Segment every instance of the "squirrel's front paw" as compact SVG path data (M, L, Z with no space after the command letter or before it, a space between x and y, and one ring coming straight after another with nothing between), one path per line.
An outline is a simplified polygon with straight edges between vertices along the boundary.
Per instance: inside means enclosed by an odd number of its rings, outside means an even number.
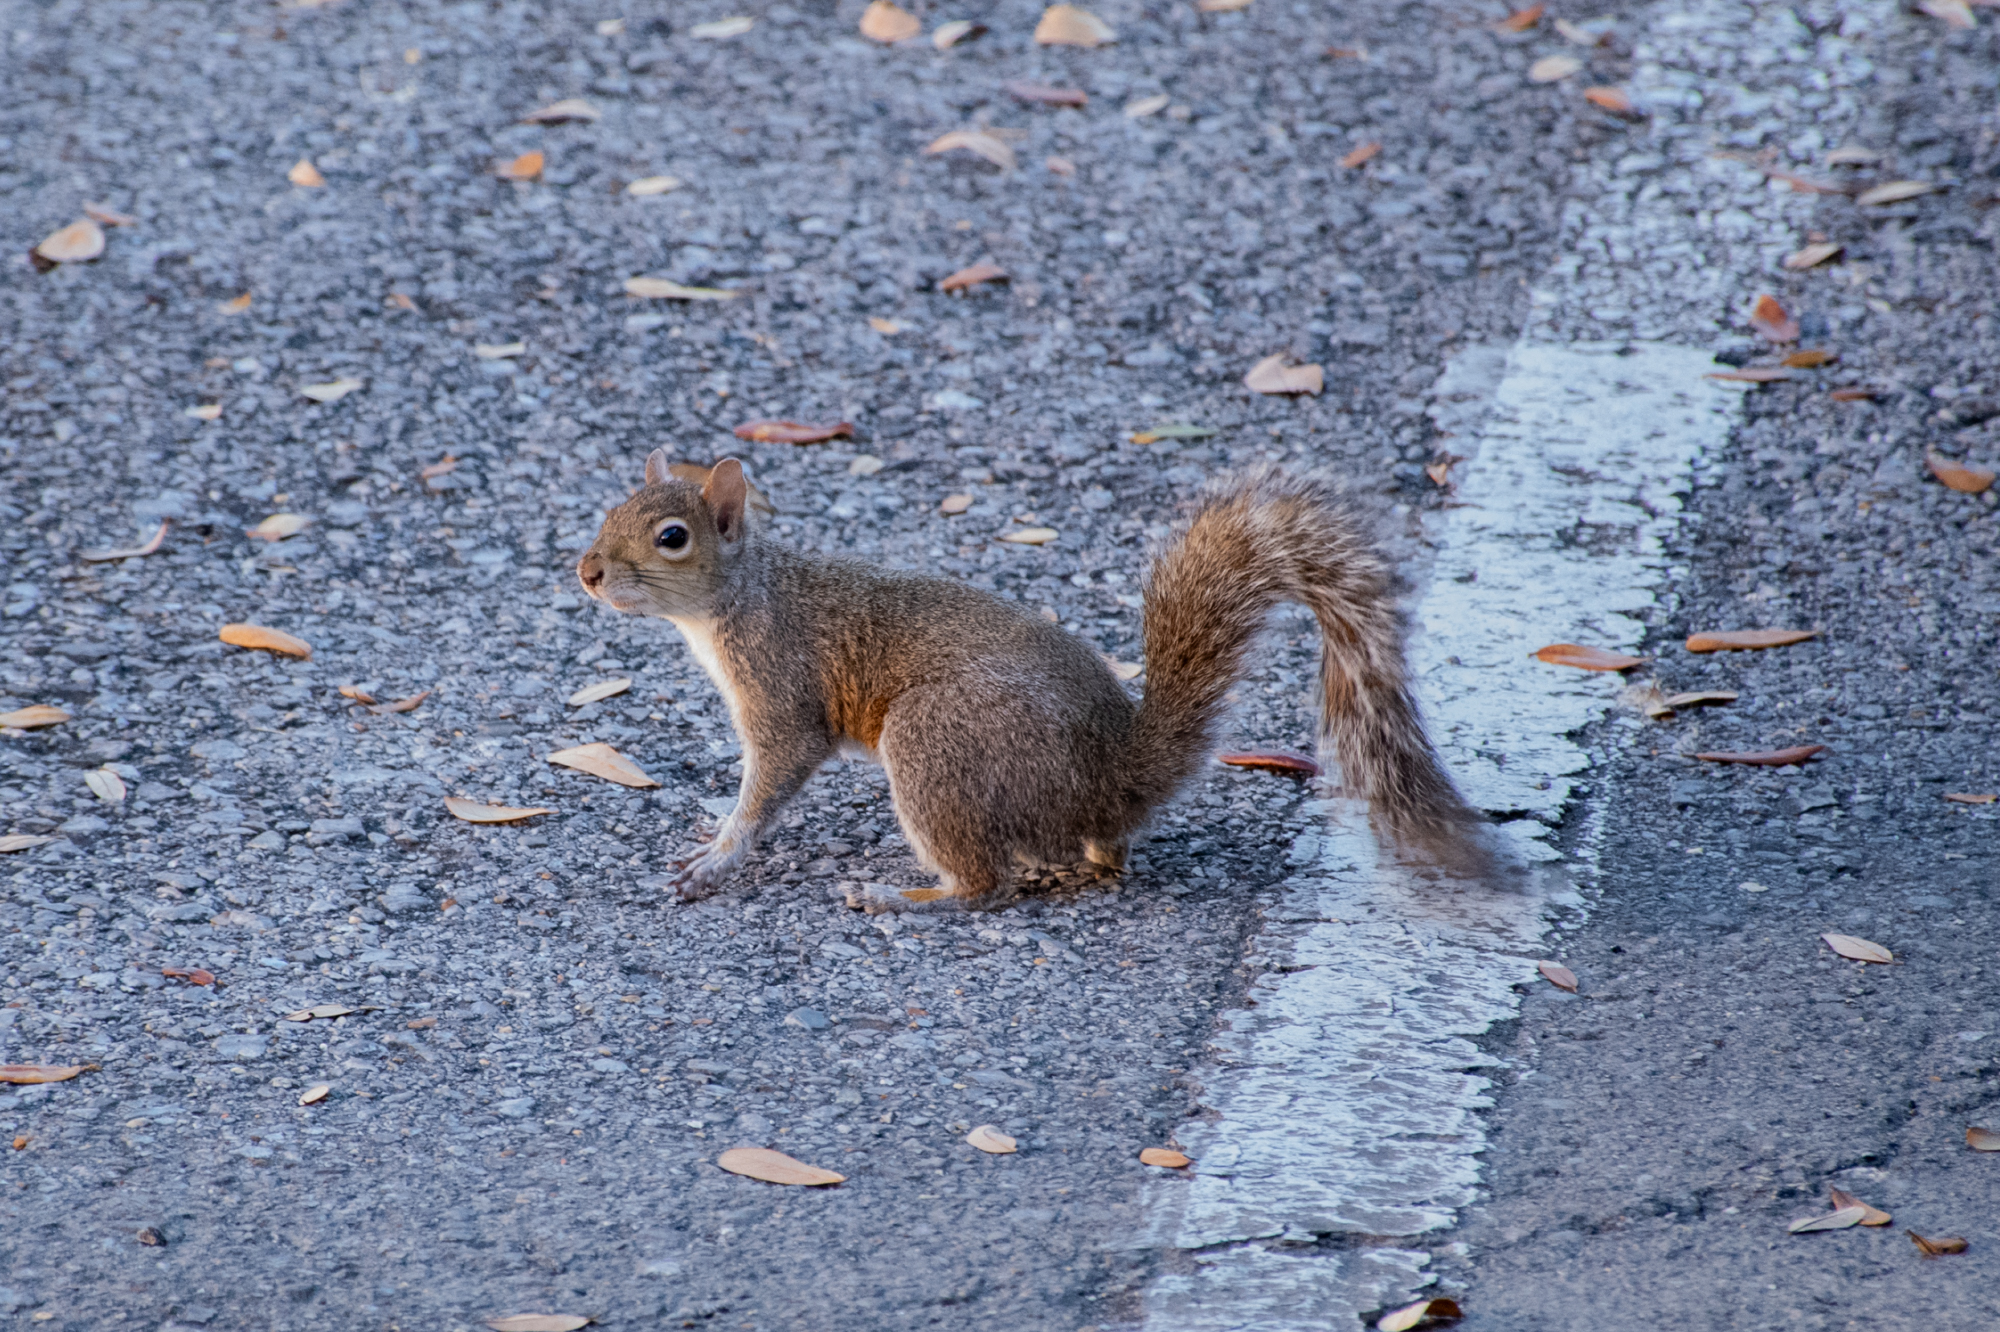
M719 839L703 846L682 866L672 882L677 895L682 901L698 901L716 892L741 858L741 850L727 847Z

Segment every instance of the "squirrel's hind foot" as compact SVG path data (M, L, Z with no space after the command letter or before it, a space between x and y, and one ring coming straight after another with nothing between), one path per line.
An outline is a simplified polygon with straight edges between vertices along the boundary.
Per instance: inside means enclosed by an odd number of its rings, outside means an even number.
M999 892L977 897L967 895L946 886L900 889L891 884L846 882L840 885L848 907L873 915L893 912L932 914L989 909L1012 901L1012 893Z

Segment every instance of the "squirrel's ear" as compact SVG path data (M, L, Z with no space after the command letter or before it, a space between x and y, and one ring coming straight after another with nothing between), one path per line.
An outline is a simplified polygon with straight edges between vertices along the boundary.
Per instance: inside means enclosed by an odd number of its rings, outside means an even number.
M714 464L702 493L703 499L709 508L719 534L726 543L733 543L743 535L748 488L742 464L734 458L725 458Z
M669 457L665 448L656 448L646 459L644 474L644 483L649 486L666 484L670 478L669 465Z

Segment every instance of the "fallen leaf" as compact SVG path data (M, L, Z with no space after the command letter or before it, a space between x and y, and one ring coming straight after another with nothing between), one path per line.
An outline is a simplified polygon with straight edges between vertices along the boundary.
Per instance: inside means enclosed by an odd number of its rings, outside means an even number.
M163 977L171 979L181 979L197 987L213 986L216 978L213 973L203 968L164 968L161 973Z
M134 216L117 211L102 203L85 202L83 210L87 217L105 226L117 227L137 225L138 219Z
M541 173L545 164L544 154L537 149L522 154L496 168L495 174L503 179L526 181L535 180Z
M1123 109L1123 115L1128 118L1138 119L1151 116L1166 108L1172 100L1168 94L1161 93L1137 98L1127 103Z
M249 309L253 302L253 293L246 291L228 301L220 303L218 307L219 312L227 314L241 313Z
M683 183L679 178L669 175L656 175L637 179L626 185L626 194L639 197L650 197L662 195L681 188Z
M522 356L526 351L526 344L522 340L503 344L475 344L473 349L476 357L488 360L507 359Z
M19 1084L43 1084L70 1080L93 1066L87 1065L67 1066L10 1064L0 1066L0 1083Z
M436 463L427 465L420 470L420 477L425 480L433 479L450 473L458 467L458 460L453 456L448 454Z
M875 475L883 470L886 465L884 460L874 455L862 454L856 456L850 463L847 469L848 475L863 476Z
M1943 798L1948 801L1972 805L1982 805L1993 804L2000 800L2000 794L1992 793L1946 793Z
M1938 187L1927 182L1906 180L1886 183L1872 188L1857 196L1856 203L1865 206L1890 204L1915 198L1934 192Z
M666 279L637 276L625 280L624 287L626 293L635 297L676 299L695 301L718 301L736 299L741 293L735 290L717 288L688 286Z
M998 539L1003 542L1040 546L1058 538L1058 530L1048 527L1032 526L1018 529L1002 534Z
M1770 751L1722 752L1699 752L1694 755L1697 760L1755 766L1788 766L1801 764L1827 747L1821 744L1812 744Z
M403 292L392 292L386 299L388 303L396 308L407 311L415 311L417 307L413 299Z
M1583 95L1586 100L1604 110L1623 116L1633 116L1637 114L1635 106L1628 95L1620 89L1608 86L1594 86L1585 89Z
M1916 7L1920 12L1940 20L1951 27L1959 29L1973 29L1978 25L1967 0L1918 0Z
M999 137L983 130L953 130L942 135L928 145L924 151L928 156L960 149L969 151L1004 170L1014 170L1017 164L1017 157L1012 147Z
M101 801L113 804L122 803L127 795L126 785L121 776L107 767L86 772L84 780L87 786Z
M1966 1240L1961 1237L1946 1237L1931 1239L1922 1236L1913 1231L1905 1231L1926 1258L1965 1252L1968 1246Z
M159 551L169 526L168 520L162 520L154 535L139 547L79 551L79 559L88 562L100 562L148 556Z
M493 824L513 822L536 816L555 813L554 809L543 807L515 807L481 803L465 798L446 797L444 802L448 811L455 817L467 822L481 824Z
M223 409L220 403L195 405L186 409L184 414L191 418L207 422L217 420L222 414Z
M932 41L935 48L941 51L948 49L962 41L977 37L987 31L984 25L968 20L955 20L941 25L933 32Z
M1045 159L1045 168L1052 173L1064 177L1074 177L1076 170L1074 163L1068 159L1060 156L1052 155Z
M1771 343L1780 344L1796 341L1799 335L1799 325L1787 313L1781 303L1773 296L1765 294L1758 297L1749 319L1751 329Z
M1853 1227L1860 1223L1869 1209L1857 1204L1852 1206L1844 1207L1830 1213L1802 1219L1791 1224L1788 1228L1788 1233L1796 1234L1844 1229Z
M349 1015L357 1011L350 1007L335 1003L327 1003L292 1012L284 1016L288 1022L302 1023L317 1019L329 1019Z
M1854 936L1828 933L1820 937L1836 954L1851 960L1885 965L1893 962L1893 954L1887 949L1876 943Z
M1017 1144L1015 1139L1003 1133L993 1124L985 1124L974 1128L965 1138L966 1143L981 1151L991 1154L1011 1154L1017 1152Z
M810 424L786 420L759 419L742 423L733 429L733 434L740 439L756 442L777 442L803 445L823 442L840 437L852 437L854 430L853 423L844 421L827 424Z
M1523 32L1531 28L1541 19L1545 12L1545 4L1538 3L1533 6L1516 11L1492 26L1498 30L1516 33Z
M20 709L0 714L0 728L30 729L54 725L69 721L72 715L60 708L47 705L31 705Z
M688 36L702 40L718 40L730 38L747 33L754 27L755 20L747 16L733 16L728 18L693 25L688 30Z
M1567 55L1550 55L1537 60L1529 67L1528 77L1531 82L1544 84L1558 82L1573 75L1583 68L1583 60Z
M1127 437L1133 444L1148 444L1164 439L1198 439L1211 437L1217 433L1216 429L1183 423L1161 423Z
M968 493L957 493L944 497L940 504L940 512L949 515L963 514L974 503L974 497Z
M980 284L1009 280L1007 272L996 264L982 262L959 270L943 278L938 284L939 291L949 292L968 289Z
M1697 653L1734 650L1758 650L1786 646L1817 638L1821 631L1784 630L1770 629L1694 633L1685 642L1686 651Z
M1832 242L1824 242L1809 245L1787 256L1781 263L1784 268L1795 271L1810 269L1837 257L1844 252L1844 244Z
M1216 756L1218 761L1229 766L1263 770L1307 777L1317 777L1322 771L1320 764L1310 756L1284 751L1222 752Z
M590 1323L591 1319L585 1316L553 1314L519 1314L486 1320L486 1325L495 1332L574 1332Z
M104 233L96 222L85 217L53 233L34 248L34 253L47 261L57 263L73 263L94 260L102 254L106 245Z
M1559 17L1553 25L1561 36L1575 45L1591 48L1604 44L1609 35L1608 30L1595 30Z
M921 33L922 23L917 17L887 0L871 0L859 21L859 30L863 36L883 44L891 44L913 38Z
M1927 465L1934 476L1949 488L1962 493L1975 494L1982 493L1991 487L1996 478L1995 470L1972 467L1931 454L1927 458Z
M638 788L660 787L660 783L643 772L637 765L606 743L600 742L550 753L546 757L548 762L591 774L627 787Z
M1859 1221L1859 1225L1872 1227L1887 1225L1893 1220L1891 1214L1871 1206L1855 1196L1836 1187L1830 1189L1830 1204L1836 1210L1852 1207L1859 1207L1863 1209L1863 1215Z
M903 331L903 326L896 321L878 316L870 316L867 321L875 331L886 336L893 336Z
M246 534L254 539L269 541L281 541L297 534L305 529L311 521L307 516L293 513L279 513L268 516L255 527L246 530Z
M1081 89L1065 88L1016 80L1011 80L1003 83L1003 89L1018 100L1033 104L1081 107L1088 105L1088 94Z
M1624 671L1643 664L1646 659L1594 647L1565 643L1546 646L1531 655L1546 663L1573 667L1589 671Z
M58 839L51 836L20 834L0 835L0 854L13 853L50 843Z
M1793 377L1786 368L1774 366L1748 367L1728 371L1707 373L1704 377L1723 381L1756 383L1761 384L1788 380Z
M331 403L336 402L363 386L362 380L344 377L330 382L303 385L300 390L301 395L320 403Z
M1169 1148L1151 1147L1142 1150L1138 1157L1142 1164L1163 1168L1178 1169L1192 1164L1192 1160L1181 1152Z
M1117 40L1115 30L1091 12L1068 4L1057 4L1046 8L1033 33L1036 43L1047 45L1067 45L1092 48Z
M318 188L325 184L324 177L309 159L301 158L287 173L287 178L293 185L308 188Z
M597 702L626 692L630 687L632 682L628 677L608 679L576 691L567 700L569 706L578 707Z
M1339 166L1348 169L1358 168L1371 160L1381 152L1382 146L1381 142L1371 141L1355 147L1339 159Z
M549 124L567 121L583 121L594 122L601 119L601 112L582 99L571 98L558 101L540 108L522 117L522 123L536 123Z
M1570 969L1556 962L1544 960L1537 963L1538 973L1558 988L1574 994L1578 991L1578 979Z
M1197 0L1196 7L1198 11L1208 13L1235 12L1247 9L1254 0Z
M1716 704L1734 702L1740 695L1734 691L1698 691L1674 694L1663 699L1663 705L1670 710L1675 710L1714 703Z
M1830 151L1825 158L1828 165L1870 165L1880 160L1882 153L1859 145L1847 145Z
M1765 165L1760 167L1765 177L1785 184L1794 193L1843 195L1849 192L1847 188L1839 184L1831 184L1817 181L1786 171Z
M845 1176L805 1164L777 1151L761 1148L737 1148L723 1152L716 1164L725 1171L776 1184L810 1186L834 1185L844 1182Z
M609 19L601 20L596 23L595 30L599 36L619 36L624 35L626 27L625 19L620 17Z
M1272 395L1283 394L1301 394L1318 395L1324 390L1323 370L1319 364L1288 366L1283 353L1269 356L1258 362L1245 376L1243 383L1255 392Z
M1376 1325L1378 1332L1409 1332L1428 1322L1433 1323L1452 1321L1462 1317L1462 1310L1456 1302L1448 1298L1437 1297L1420 1301L1386 1314Z
M306 1089L300 1096L297 1103L302 1106L312 1105L325 1100L330 1093L331 1089L330 1084L320 1083Z
M1975 1151L1986 1152L2000 1151L2000 1133L1981 1127L1973 1126L1966 1130L1966 1141L1968 1146Z
M435 691L427 689L417 694L372 707L371 711L380 715L406 713L414 710Z
M231 645L249 649L260 649L309 660L313 648L302 640L282 631L252 624L234 623L225 625L219 631L220 640Z
M135 1238L143 1245L151 1247L165 1247L167 1243L166 1239L156 1227L147 1226L139 1229L135 1234ZM25 1145L25 1139L17 1139L17 1145Z
M1876 390L1867 388L1850 387L1833 390L1827 395L1831 401L1841 402L1869 401L1878 395Z
M1783 358L1781 364L1787 367L1801 369L1817 368L1835 362L1839 359L1839 353L1823 349L1804 349L1790 354Z

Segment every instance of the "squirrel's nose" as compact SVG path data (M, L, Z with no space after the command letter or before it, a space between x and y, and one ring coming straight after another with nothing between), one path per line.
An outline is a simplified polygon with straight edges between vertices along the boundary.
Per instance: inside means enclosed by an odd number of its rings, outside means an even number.
M595 551L590 551L582 558L578 566L578 576L586 591L594 596L603 582L605 570L603 561Z

